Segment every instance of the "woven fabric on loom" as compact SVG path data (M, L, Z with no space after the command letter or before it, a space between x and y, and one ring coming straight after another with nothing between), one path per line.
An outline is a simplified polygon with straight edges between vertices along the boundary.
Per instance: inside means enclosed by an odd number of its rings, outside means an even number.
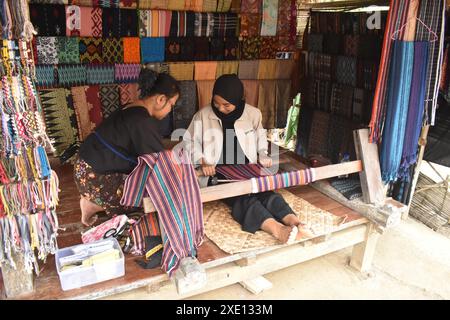
M362 197L362 193L360 181L357 179L336 179L330 183L332 187L336 189L337 190L349 200L353 200Z
M141 61L141 54L140 47L141 41L140 43L140 38L136 37L130 37L128 38L123 38L123 44L124 56L123 62L132 64L135 63L140 63Z
M58 58L57 49L57 37L36 37L36 44L38 56L37 56L39 64L59 64Z
M276 103L275 107L276 113L276 128L285 128L286 126L288 111L292 103L291 98L291 80L278 80L276 83Z
M160 228L157 216L157 213L149 213L142 216L136 223L131 226L131 234L133 238L133 242L134 244L131 253L135 255L145 255L145 238L149 236L156 236L160 235Z
M139 88L137 83L127 83L125 84L120 84L119 86L120 104L123 106L139 99Z
M39 87L53 87L56 83L55 73L55 69L53 65L38 65L35 67L36 81L36 86Z
M312 155L314 154L326 156L328 151L326 150L327 144L327 136L329 124L330 114L325 112L318 111L314 111L312 119L311 130L310 130L308 146L308 155Z
M29 4L30 14L30 20L39 36L63 36L65 33L66 24L65 5L33 4Z
M254 60L250 61L239 61L239 70L238 77L242 80L246 80L246 79L250 80L257 79L258 75L259 65L259 60Z
M79 38L73 37L59 37L57 40L57 48L58 62L60 64L68 64L73 63L77 64L80 63L79 46Z
M58 79L59 85L67 87L74 86L78 86L83 85L87 83L87 73L86 66L80 64L78 65L59 65L57 69L58 75Z
M197 90L195 81L179 81L180 95L178 99L174 108L173 116L174 124L174 129L182 128L186 129L189 125L192 118L197 110Z
M80 59L81 63L94 63L99 64L103 63L102 43L102 39L96 38L80 38L79 46L80 50Z
M194 65L194 69L195 71L194 76L194 80L212 80L216 79L217 62L215 61L210 61L208 62L195 62Z
M264 128L269 129L274 128L275 124L275 108L274 108L276 101L276 95L273 94L276 92L276 81L272 80L260 80L259 84L258 93L258 103L257 107L261 110L262 116L262 124Z
M212 96L212 92L215 80L199 80L201 81L196 81L197 86L198 102L199 109L211 104Z
M122 39L113 38L109 38L107 39L103 39L103 41L102 56L105 63L111 63L109 64L119 63L123 63L124 61L124 48Z
M143 196L149 196L158 214L159 220L165 232L162 266L163 270L169 273L169 277L175 269L176 270L181 259L188 256L196 256L198 246L202 243L204 237L203 208L200 197L200 190L194 168L189 162L189 155L186 151L176 152L170 150L147 155L138 158L139 164L128 177L124 186L124 196L121 201L122 206L142 206Z
M87 84L109 84L114 83L115 72L114 67L113 65L88 65L86 68L87 80Z
M120 108L120 102L119 87L115 83L111 85L100 85L100 99L102 106L102 114L104 119L108 118L112 113Z
M221 61L224 60L225 46L225 44L222 38L211 38L210 45L210 56L211 60L217 61Z
M263 4L262 5L262 11L261 32L261 36L275 36L277 33L278 6L278 0L262 0Z
M276 79L276 68L277 60L273 59L270 60L268 59L264 60L259 60L258 71L257 79L264 80Z
M114 69L115 69L114 74L114 78L116 82L121 83L130 83L137 82L141 69L141 65L139 64L115 64Z
M254 234L243 231L241 225L233 219L230 213L230 209L225 203L218 201L206 203L204 207L205 235L212 241L222 250L230 254L255 250L277 245L281 245L279 241L268 233L263 231L258 231ZM278 191L293 210L300 220L303 223L314 232L316 236L327 234L331 233L341 222L341 218L321 209L285 190Z
M238 74L239 64L239 62L237 61L219 61L217 62L216 79L220 77L221 75L226 74Z
M265 168L258 164L247 164L243 165L220 165L216 167L216 172L222 175L228 180L246 180L257 177L269 175L273 175L273 172L266 168Z
M194 76L194 63L170 63L169 66L169 74L175 78L176 80L181 81L193 80Z
M71 90L72 95L74 104L74 110L76 115L78 126L79 139L82 141L90 134L95 127L95 123L90 120L89 110L94 107L89 103L87 99L86 92L88 88L87 86L82 86L80 87L72 87Z
M277 50L278 46L278 41L277 37L261 37L262 41L260 53L260 59L275 59L276 57Z
M58 89L44 90L39 92L41 103L43 109L45 122L48 136L54 141L53 145L56 151L58 156L60 156L72 145L78 141L78 132L76 116L74 110L73 102L71 96L70 91L66 89L60 88Z
M240 36L245 37L250 37L259 36L260 34L261 16L257 14L249 14L243 13L241 14L240 25Z
M258 106L259 91L259 84L257 80L242 80L242 81L244 88L244 95L246 103L256 107Z
M115 38L119 38L120 36L120 10L117 8L105 8L103 9L102 18L102 29L103 37L106 38L114 37Z
M202 13L196 12L195 15L195 20L194 27L195 25L195 30L194 32L195 36L199 37L203 36L210 37L213 35L214 25L214 17L212 13Z
M73 6L74 5L66 7L66 15L67 19L66 30L66 35L69 37L73 36L88 37L102 37L102 17L103 13L101 8Z
M165 38L141 38L142 62L143 63L156 62L160 62L164 61L165 43Z
M308 169L296 171L284 172L279 174L264 176L257 177L253 178L256 183L258 187L258 192L262 192L279 189L290 187L290 186L305 185L315 181L315 172L313 168L312 169Z

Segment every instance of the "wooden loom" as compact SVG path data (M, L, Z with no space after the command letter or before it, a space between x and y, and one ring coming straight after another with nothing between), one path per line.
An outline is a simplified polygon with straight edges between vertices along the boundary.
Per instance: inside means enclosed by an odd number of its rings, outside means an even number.
M394 226L400 221L400 215L406 207L390 199L385 199L382 187L376 145L367 144L367 130L355 131L355 139L359 161L316 168L317 179L326 179L334 176L359 172L365 199L368 203L348 201L326 182L318 181L308 186L288 188L292 193L304 199L312 204L337 216L348 216L348 220L331 233L290 245L275 246L243 253L231 254L225 253L207 238L198 251L198 261L206 271L207 281L205 285L194 290L185 290L180 293L177 289L177 279L169 279L167 275L159 269L144 270L135 263L136 257L128 255L125 261L126 275L123 277L74 290L62 291L54 265L54 257L49 257L46 267L39 277L29 283L35 290L30 294L17 296L24 282L33 277L24 278L20 270L3 272L4 286L12 286L16 291L15 298L32 299L97 299L101 298L156 299L173 299L184 298L233 284L239 283L252 292L257 293L271 285L262 276L266 274L352 246L353 250L350 265L363 272L369 272L378 237L384 229ZM202 189L202 202L212 201L241 194L251 193L251 188L246 181L211 187ZM282 155L280 167L285 171L304 169L306 166L299 161L297 156L291 153ZM147 213L153 211L153 206L149 199L145 199L144 208ZM77 243L68 243L63 246L73 245ZM67 180L73 183L71 175ZM0 284L0 298L2 288Z

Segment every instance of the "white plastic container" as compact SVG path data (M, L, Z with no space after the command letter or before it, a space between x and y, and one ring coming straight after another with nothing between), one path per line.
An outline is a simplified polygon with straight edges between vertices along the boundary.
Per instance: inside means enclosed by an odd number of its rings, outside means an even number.
M124 259L123 253L119 244L115 238L107 238L109 239L104 239L91 243L78 245L57 250L55 257L57 271L61 282L61 286L64 291L89 285L104 281L123 276L125 274ZM120 258L110 262L98 263L92 266L87 266L83 267L81 266L63 271L61 271L61 266L60 259L72 255L78 250L83 250L93 245L100 244L112 243L114 249L118 249Z

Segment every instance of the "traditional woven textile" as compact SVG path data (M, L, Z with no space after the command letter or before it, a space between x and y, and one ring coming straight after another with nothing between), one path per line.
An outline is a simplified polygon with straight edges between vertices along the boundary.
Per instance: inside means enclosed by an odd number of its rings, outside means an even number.
M59 65L57 69L58 77L58 81L60 86L68 87L75 86L79 86L83 85L87 83L87 71L85 65L77 64L79 65Z
M347 86L334 83L331 90L330 108L332 113L338 114L343 116L347 118L352 118L352 110L354 102L354 88ZM325 108L318 108L322 110L328 110ZM319 96L319 101L321 100Z
M258 36L260 35L261 21L261 16L257 14L242 13L240 17L240 36L245 37L249 37Z
M168 6L167 4L168 10L177 11L183 11L185 8L185 0L168 0Z
M342 35L336 34L326 34L324 35L323 46L323 52L327 54L334 55L340 55L344 53L344 39Z
M120 102L119 87L115 83L111 85L100 85L100 99L102 107L102 113L104 120L108 117L114 112L120 108Z
M223 38L211 38L210 47L210 54L211 60L217 61L221 61L224 60L225 46L225 42L224 44Z
M216 79L217 61L210 61L208 62L195 62L194 65L194 80L212 80Z
M138 35L138 24L139 24L138 20L137 11L135 10L127 10L123 9L125 10L120 10L120 36L123 37L137 37Z
M285 128L286 126L288 111L292 104L291 95L291 80L278 80L276 83L276 103L275 107L276 111L276 119L275 123L276 128Z
M79 46L80 50L80 59L81 63L96 63L98 64L103 63L102 40L101 38L80 38Z
M210 42L208 37L195 37L193 38L194 48L194 60L197 61L205 61L210 60Z
M138 0L120 0L119 5L120 8L133 8L133 9L137 8L137 4Z
M39 87L46 87L44 88L52 87L56 84L55 71L55 69L53 65L38 65L35 67L36 81L36 86Z
M85 7L71 5L66 7L66 16L67 20L66 29L66 36L92 37L102 37L103 32L102 29L102 17L103 13L101 8Z
M168 9L168 0L151 0L149 9Z
M68 1L65 2L69 2L65 4L71 3L69 4L79 6L91 7L95 6L99 6L99 4L100 4L98 0L70 0L70 2ZM118 3L118 0L117 1Z
M292 73L295 67L295 61L290 59L288 60L277 60L276 65L276 69L275 78L278 79L291 79Z
M309 34L308 37L308 51L311 52L315 52L322 53L323 51L323 45L324 39L323 34Z
M164 61L165 43L165 38L141 38L142 63L156 62L160 62Z
M238 74L239 78L243 80L248 79L250 80L257 79L258 75L259 67L259 60L254 60L252 61L240 61L239 64L239 72Z
M192 11L199 12L203 11L203 0L185 0L185 9L188 10Z
M180 91L180 95L174 108L173 116L174 124L174 129L182 128L186 129L189 125L194 115L197 110L197 90L195 81L180 81L179 84Z
M364 104L365 100L364 99L364 95L365 93L363 89L356 88L354 89L353 102L353 106L352 119L355 121L363 122L364 108L368 108Z
M275 79L276 77L276 70L277 60L273 59L269 60L270 59L266 59L264 60L259 60L258 68L258 72L257 79L264 80Z
M261 110L262 116L262 123L263 127L267 129L271 129L275 127L275 122L276 112L275 108L276 100L276 95L274 94L276 91L276 81L272 80L260 80L259 84L258 93L258 103L257 107Z
M278 8L277 31L277 35L284 35L287 39L287 45L294 44L296 36L297 28L297 13L295 0L278 0L279 5Z
M381 144L380 157L381 172L383 181L388 182L397 180L398 172L400 164L404 140L400 137L404 137L405 133L408 106L411 87L411 81L413 66L414 42L407 42L395 41L393 44L393 54L390 67L387 106L386 120L383 132L383 139Z
M359 41L359 36L357 35L346 35L344 38L344 51L345 55L350 56L358 57L359 53L358 51L360 46Z
M157 216L157 213L147 213L140 218L136 223L131 226L131 234L133 238L133 242L134 244L131 253L135 255L145 255L145 238L149 236L156 236L160 235L160 228Z
M203 0L202 11L205 12L215 12L217 7L217 0Z
M80 63L79 44L79 39L75 37L59 37L57 40L57 49L58 63L61 64Z
M158 73L169 73L169 64L167 63L148 63L143 66L143 67L154 71Z
M88 86L82 86L80 87L72 87L71 90L72 95L74 104L74 111L76 115L77 121L78 126L79 140L82 141L90 134L95 127L95 123L90 120L90 114L89 116L90 111L93 107L91 103L87 99L87 92Z
M93 129L99 125L100 125L103 119L102 111L102 107L100 99L100 86L98 85L90 85L92 86L87 86L85 91L86 101L89 111L89 115L90 121L94 123L94 127Z
M265 168L258 164L242 164L240 165L225 165L216 167L216 171L223 176L228 180L246 180L257 177L269 175L274 174L270 170Z
M102 14L102 29L103 37L106 38L112 37L117 38L119 38L121 33L120 24L120 9L116 8L104 8Z
M120 103L123 107L124 106L134 101L138 100L139 96L139 88L137 83L126 83L124 84L120 84L119 87Z
M169 36L174 37L183 37L187 35L188 29L193 33L188 36L194 36L194 31L195 15L192 13L189 14L190 19L188 19L188 13L179 11L172 11L172 15L170 29ZM189 27L188 24L192 24ZM184 5L184 0L183 3Z
M115 67L114 76L115 82L120 83L133 83L138 81L139 76L141 69L141 65L139 64L115 64L114 69Z
M57 46L57 38L55 37L37 37L36 44L38 55L38 63L41 64L57 64L59 63L58 59Z
M202 36L210 37L213 35L214 27L214 17L213 13L200 13L196 12L195 15L195 24L194 22L195 29L194 34L199 37Z
M77 121L74 110L73 103L71 103L70 91L66 89L61 88L59 89L53 89L40 91L39 93L41 100L48 136L54 141L53 145L56 150L57 155L61 156L67 149L78 141Z
M313 168L309 169L295 171L285 172L278 174L266 176L261 176L256 178L252 178L252 182L253 186L257 186L257 192L255 187L253 193L262 192L279 189L286 188L292 186L305 185L315 181L315 172Z
M115 71L114 66L112 65L105 65L107 64L97 65L92 64L87 66L86 67L86 76L87 84L109 84L114 83Z
M141 9L151 9L151 4L152 0L139 0L138 3L138 8Z
M336 79L337 79L339 83L354 86L356 86L356 59L351 57L340 56L337 58L336 75Z
M238 23L238 18L236 14L231 14L233 13L228 14L222 13L214 13L213 17L214 21L213 36L216 37L222 37L229 36L231 37L236 36L236 31Z
M401 162L400 165L399 176L405 179L409 179L409 171L410 167L417 162L418 148L418 143L423 121L424 107L425 94L427 70L428 65L423 62L428 60L429 48L429 42L414 42L414 62L412 74L412 79L408 110Z
M310 134L314 112L313 108L303 107L300 110L300 115L298 125L297 138L296 153L304 157L309 156L309 144Z
M204 239L203 212L200 196L200 192L194 168L190 162L188 153L183 150L176 153L170 150L138 157L138 165L125 181L124 194L120 204L137 207L142 206L143 196L149 196L158 214L159 219L165 233L162 266L163 270L171 274L176 270L181 259L190 256L196 257L197 249Z
M328 128L327 139L327 152L326 156L334 163L338 163L340 159L338 154L343 154L350 151L347 149L348 143L347 128L351 127L351 123L345 118L338 115L334 115L330 117Z
M194 60L194 44L191 38L186 38L170 37L165 39L165 60L170 62L175 61L190 61Z
M262 42L260 52L260 59L275 59L278 51L278 38L276 37L261 37Z
M196 81L197 88L198 102L199 109L211 104L212 96L212 92L214 84L215 81L211 80L199 80L201 81Z
M232 1L230 0L218 0L217 7L217 12L226 12L230 11Z
M241 46L242 53L241 54L241 58L245 60L250 60L259 59L259 57L261 46L261 37L246 37L248 38L243 38Z
M36 4L29 4L30 14L30 19L36 31L39 36L62 36L65 34L66 26L66 20L65 7L64 5Z
M256 107L258 106L259 90L258 92L259 86L259 84L257 80L242 80L242 82L244 86L244 94L246 103Z
M257 250L272 246L282 245L277 239L268 233L263 231L258 231L254 234L243 231L241 225L232 218L229 207L225 203L218 201L205 203L204 208L205 235L212 241L222 250L230 254ZM334 215L317 207L285 190L280 190L279 192L298 217L307 227L312 229L316 236L330 233L340 223L341 219Z
M152 14L150 10L138 10L139 28L139 36L142 37L151 37L153 36L152 31Z
M140 38L136 37L126 37L128 38L123 38L123 47L124 53L123 58L123 62L132 64L135 63L140 63L141 61L141 57L140 44L141 46Z
M349 200L353 200L362 197L362 193L360 181L357 179L336 179L330 183L332 187L333 187L337 190Z
M242 0L241 3L241 13L261 13L262 11L262 1L260 0Z
M99 2L100 7L107 8L118 8L119 6L119 0L98 0ZM143 1L145 0L141 0L139 1Z
M364 89L369 90L374 90L376 86L378 71L378 66L375 62L371 61L365 61L362 66L363 70L363 77L362 81Z
M106 38L108 39L103 39L103 45L102 49L103 61L106 63L114 64L115 63L123 63L124 61L124 48L122 39L112 38Z
M166 37L170 35L172 27L172 15L174 14L169 11L159 10L139 10L139 33L141 37ZM177 19L174 23L177 23L177 28L179 22Z
M239 62L237 61L219 61L217 62L216 79L220 77L221 75L226 74L238 74L239 64Z
M224 59L227 60L238 60L240 56L240 46L238 38L232 37L230 38L226 38L225 40L224 55Z
M330 100L331 94L330 96L331 88L331 83L327 81L317 80L317 95L316 106L319 110L328 111L330 110Z
M261 32L261 36L276 36L277 32L278 7L278 0L262 0L262 13Z
M194 76L194 63L169 63L169 74L175 78L176 80L181 81L193 80Z
M330 114L325 112L317 111L315 109L312 119L311 128L309 136L308 149L308 155L316 154L326 156L328 151L326 149L327 145L327 136L329 124Z

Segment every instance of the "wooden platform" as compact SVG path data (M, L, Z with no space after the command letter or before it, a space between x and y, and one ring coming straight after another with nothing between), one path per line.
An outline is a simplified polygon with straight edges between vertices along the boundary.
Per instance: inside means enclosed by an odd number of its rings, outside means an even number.
M288 190L320 208L328 211L338 216L347 215L347 221L327 239L322 237L302 243L289 246L276 246L257 251L231 255L224 252L207 238L198 251L198 258L207 270L209 285L201 290L182 297L177 295L173 282L159 269L146 270L139 267L135 261L138 257L127 255L125 265L126 273L124 277L85 287L68 291L62 291L56 270L53 256L48 257L40 276L36 277L35 284L36 290L34 294L17 297L23 299L95 299L113 296L113 298L126 297L127 293L143 292L143 298L181 298L238 282L270 272L350 246L364 242L370 227L370 222L355 212L308 186L289 188ZM65 247L81 243L81 237L80 233L84 228L80 221L79 196L73 178L71 165L66 165L57 167L53 165L60 178L60 205L58 209L58 213L60 224L66 231L61 231L58 240L59 247ZM250 263L256 259L258 263Z

